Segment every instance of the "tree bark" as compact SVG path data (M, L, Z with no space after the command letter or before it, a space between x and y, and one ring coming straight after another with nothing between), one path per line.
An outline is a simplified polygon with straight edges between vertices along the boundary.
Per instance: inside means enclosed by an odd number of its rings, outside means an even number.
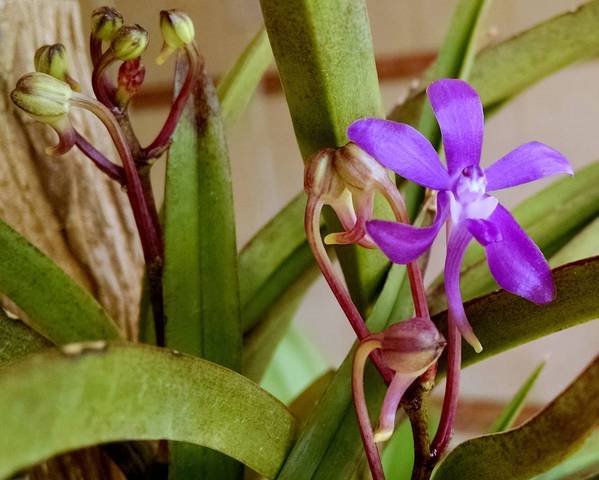
M36 48L44 44L61 42L66 46L70 59L70 73L81 83L83 91L90 92L90 70L87 54L87 41L82 32L78 2L71 0L0 0L0 185L0 217L52 258L79 283L91 291L123 329L129 339L136 339L143 266L141 249L127 198L118 185L106 177L75 149L62 157L50 157L45 154L45 148L57 140L51 129L32 120L12 106L8 95L21 75L33 70L33 56ZM72 114L73 123L98 149L115 159L109 137L101 125L90 116L76 110Z

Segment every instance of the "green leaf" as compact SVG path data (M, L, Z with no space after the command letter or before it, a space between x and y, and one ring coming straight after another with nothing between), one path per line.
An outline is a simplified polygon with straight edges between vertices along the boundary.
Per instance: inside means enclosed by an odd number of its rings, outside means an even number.
M594 319L599 317L599 297L596 292L599 279L599 257L592 257L557 268L552 271L557 291L555 300L550 304L539 306L503 290L470 301L465 304L466 314L484 348L482 352L478 354L464 343L462 354L464 367L470 365L522 344ZM443 332L446 328L447 311L436 315L432 318ZM445 363L441 361L438 368L442 374L445 370Z
M292 326L279 345L262 381L262 387L286 404L296 397L318 377L328 370L329 366L318 350L306 337L302 332Z
M549 263L553 268L570 262L593 256L599 255L599 243L597 240L599 237L599 217L597 217L575 236L551 258Z
M557 466L542 474L534 477L534 480L556 480L575 479L596 480L599 469L599 430L597 428L589 437L581 448L573 455Z
M548 258L565 244L579 231L599 214L599 161L594 163L576 172L575 177L566 177L552 184L520 204L512 212L517 221L541 249ZM462 295L465 300L487 293L498 287L489 271L483 248L474 241L467 251L462 265L461 284ZM429 288L429 305L433 313L446 309L446 299L444 293L443 279L440 275Z
M491 0L460 0L454 10L448 31L435 62L431 68L427 71L423 83L427 86L430 82L443 78L454 78L469 79L476 52L476 46L482 21L492 2ZM440 146L440 134L438 126L430 105L426 102L418 123L418 130L429 139L434 146Z
M535 384L546 363L542 361L535 369L512 398L489 429L489 433L497 433L502 432L512 427L517 420L524 406L529 393Z
M347 142L346 128L352 121L365 116L383 116L380 94L366 9L365 0L330 0L326 2L314 0L260 0L266 27L285 93L299 147L305 160L321 148L341 146ZM382 283L383 273L388 269L388 262L380 252L346 247L337 250L350 291L358 307L364 309ZM379 203L377 215L383 217L387 215ZM334 217L327 215L327 224L335 226Z
M284 459L293 439L294 420L284 406L249 380L236 373L204 360L154 347L135 345L110 344L102 349L88 349L79 354L54 351L38 354L0 371L0 422L2 429L0 440L0 479L58 453L101 443L133 439L146 440L166 439L206 446L235 458L266 477L273 478Z
M315 407L333 378L335 374L334 370L327 370L323 373L310 384L298 395L297 395L289 405L289 409L296 419L300 428L301 428Z
M0 308L0 368L11 362L18 360L28 355L50 347L51 343L22 322L21 320L9 318L4 311Z
M479 93L485 108L504 102L533 84L578 61L589 58L599 52L599 32L596 27L599 17L599 0L592 0L575 10L553 18L519 34L508 40L486 48L477 56L468 80ZM418 120L425 94L421 92L394 109L389 117L395 120L415 124Z
M306 241L303 220L306 201L303 191L287 205L244 246L239 257L239 278L240 300L242 307L242 322L244 333L254 327L263 317L272 304L292 286L315 262Z
M318 270L314 267L294 284L290 285L286 291L274 301L270 307L261 317L261 322L245 334L244 339L243 364L243 375L259 383L268 367L266 378L272 378L275 369L277 376L284 373L286 356L283 352L287 352L289 348L278 345L281 340L289 342L294 335L293 330L289 331L289 327L304 298L305 294L313 281L318 275ZM292 381L297 386L298 379L295 378L287 371L283 376ZM283 398L272 390L266 388L279 398Z
M558 464L581 445L584 440L594 429L599 421L599 355L578 377L572 384L555 399L540 413L520 427L506 432L480 437L465 442L454 449L438 466L433 476L434 480L453 479L459 478L464 480L490 478L528 479Z
M27 316L32 327L39 333L54 343L59 344L85 340L118 339L121 335L118 328L98 302L85 290L78 285L52 261L5 223L0 220L0 292L12 300Z
M167 345L180 351L193 354L239 371L241 367L242 335L239 305L235 224L229 161L216 92L203 66L199 79L174 135L167 163L164 216L165 255L164 276L164 295ZM233 478L242 476L242 466L209 451L185 445L174 444L171 448L171 477L176 478ZM177 74L180 82L184 76L185 62L179 63Z
M336 432L346 411L350 408L352 403L351 380L353 353L353 348L334 376L320 400L317 407L312 413L301 431L300 435L285 462L277 478L293 480L300 478L313 478L320 462L325 458L328 446L332 443ZM388 274L388 278L367 322L368 327L373 331L379 331L386 327L397 295L402 286L405 275L405 266L393 265ZM333 478L344 478L342 475Z
M263 27L254 37L242 53L233 66L218 83L217 92L220 101L223 120L227 126L234 124L240 115L246 108L257 88L264 74L272 62L272 54L266 32Z

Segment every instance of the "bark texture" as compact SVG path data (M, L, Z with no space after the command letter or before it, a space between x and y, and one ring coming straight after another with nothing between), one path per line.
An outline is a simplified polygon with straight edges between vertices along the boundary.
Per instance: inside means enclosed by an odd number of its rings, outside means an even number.
M129 339L134 339L137 334L138 308L143 270L141 248L126 196L117 184L106 177L75 149L65 156L51 157L45 154L45 148L56 141L55 134L47 126L36 123L13 107L8 96L16 81L22 74L33 71L33 56L36 48L44 44L61 42L65 45L70 57L71 74L81 83L83 92L91 92L90 71L87 53L87 37L83 35L78 2L71 0L0 0L0 154L0 217L52 258L68 273L92 292L123 329ZM92 116L75 110L72 115L74 126L99 149L111 158L115 158L109 138L102 125Z

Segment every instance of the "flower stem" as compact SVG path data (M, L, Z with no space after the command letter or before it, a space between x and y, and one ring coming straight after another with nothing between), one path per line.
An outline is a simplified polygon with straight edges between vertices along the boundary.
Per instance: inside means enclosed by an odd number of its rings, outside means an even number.
M104 72L115 59L111 48L108 48L104 54L100 57L94 67L92 74L92 89L97 98L103 105L112 110L115 106L110 94L108 93L114 91L114 85L112 85L104 73Z
M448 319L447 372L446 385L441 417L437 432L432 442L430 450L431 459L433 465L438 461L448 445L453 433L453 426L456 414L458 401L460 377L461 357L461 336L455 322L450 312Z
M82 153L84 153L96 166L100 170L108 176L122 185L126 185L123 168L117 165L112 162L100 152L91 145L79 132L75 132L75 143Z
M156 214L151 212L151 207L148 203L143 186L134 161L124 136L115 118L104 104L83 95L74 93L72 99L74 105L88 110L95 114L105 125L114 143L123 165L127 193L131 206L143 249L150 287L150 293L153 306L157 345L163 346L165 341L164 334L165 327L164 322L162 291L162 280L163 248L159 223L155 222Z
M366 339L360 343L354 355L352 375L352 387L355 409L360 432L373 480L385 480L384 473L377 446L374 441L374 436L369 416L365 398L363 382L365 364L370 354L381 346L380 341L373 336L372 339Z
M370 333L360 313L353 302L347 289L335 271L324 246L320 232L320 217L323 204L322 200L314 195L309 195L305 213L305 228L308 242L321 271L359 340L366 338ZM392 371L384 365L379 353L375 352L372 357L374 363L388 385L392 381L393 375Z
M143 149L143 154L145 158L154 158L160 155L168 146L172 135L181 116L188 98L191 94L193 85L197 79L201 57L194 43L185 46L185 51L188 61L188 67L186 76L183 84L172 105L169 113L160 131L153 141L148 146Z
M414 305L415 312L416 316L431 320L428 308L428 303L423 282L423 277L419 266L416 259L407 265L407 269ZM392 182L388 181L380 185L383 194L390 205L397 221L405 224L409 224L409 217L405 203L401 194Z

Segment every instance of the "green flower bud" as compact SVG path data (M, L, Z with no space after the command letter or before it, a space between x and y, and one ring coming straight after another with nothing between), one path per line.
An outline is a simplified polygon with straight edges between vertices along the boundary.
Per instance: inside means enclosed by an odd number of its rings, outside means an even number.
M72 89L79 91L79 84L68 74L68 62L66 50L63 44L58 43L53 45L45 45L41 47L35 52L34 61L35 71L45 73L70 85Z
M165 44L173 48L180 48L192 42L195 36L195 31L193 23L189 16L182 11L173 9L174 10L162 10L160 13L160 26Z
M92 12L91 21L91 35L97 39L107 41L111 41L115 36L124 23L122 15L115 9L110 7L105 6L96 9Z
M193 23L187 14L179 10L164 10L160 12L160 26L164 40L162 49L155 62L160 65L164 63L167 58L175 51L179 48L183 48L193 42L195 35L195 31Z
M148 43L148 32L139 25L134 25L130 26L125 26L121 27L112 41L111 47L115 57L120 60L124 61L133 59L138 57L146 50Z
M51 123L68 114L70 109L70 100L73 92L68 84L45 73L36 72L27 74L20 78L11 94L11 98L14 104L38 120L47 123Z

